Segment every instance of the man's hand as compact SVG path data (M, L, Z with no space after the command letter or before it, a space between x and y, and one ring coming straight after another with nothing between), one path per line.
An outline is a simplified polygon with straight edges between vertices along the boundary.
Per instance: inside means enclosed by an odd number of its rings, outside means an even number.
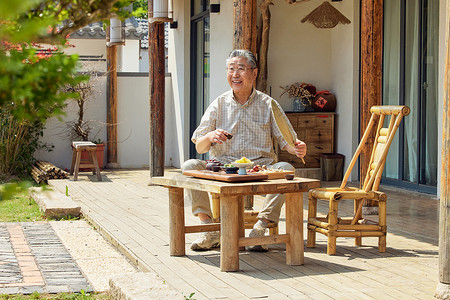
M221 144L229 139L228 135L229 136L232 136L226 131L221 129L217 129L207 134L210 142L212 145L212 143L216 143Z
M213 143L221 144L232 137L227 131L221 129L217 129L215 130L210 132L198 139L196 143L196 149L199 154L201 154L205 153L209 151Z
M302 158L306 155L307 149L307 147L305 143L304 142L297 139L297 141L295 143L294 152L295 150L295 155L300 158Z

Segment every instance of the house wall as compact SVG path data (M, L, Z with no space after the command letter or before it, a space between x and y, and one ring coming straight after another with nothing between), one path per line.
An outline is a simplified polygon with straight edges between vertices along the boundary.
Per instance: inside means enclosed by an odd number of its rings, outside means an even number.
M42 149L36 152L34 156L36 159L48 161L63 169L70 169L72 156L71 141L67 126L67 122L75 121L77 118L78 107L74 101L69 100L64 111L66 115L60 118L50 118L47 122L40 141L49 145L53 145L52 151L48 152ZM106 77L99 77L96 87L96 93L89 99L85 105L85 111L84 120L89 121L92 128L90 136L92 140L100 139L106 142ZM106 159L103 160L106 164Z
M301 23L301 19L322 3L322 0L312 0L299 5L289 5L283 1L274 2L271 8L271 22L268 61L268 93L279 101L284 110L288 111L292 110L292 99L286 95L280 96L283 90L279 87L299 82L313 83L320 90L328 90L335 94L338 102L337 109L336 151L345 155L347 166L358 141L358 110L359 8L353 1L345 1L332 4L353 22L349 25L340 25L332 29L318 29L308 23ZM178 23L178 28L169 31L169 71L172 75L175 108L184 119L179 121L182 126L177 126L175 134L179 135L178 147L185 150L180 153L180 161L187 159L190 140L189 133L189 68L189 33L190 29L189 4L181 0L174 0L174 18ZM233 44L233 1L221 1L220 13L210 13L211 26L210 35L211 63L210 102L228 88L224 64ZM348 132L352 133L349 138Z
M101 39L72 39L69 41L74 47L67 48L64 52L68 54L77 54L81 56L101 56L100 61L84 61L83 63L87 68L89 70L93 70L102 72L106 72L106 58L107 56L106 41Z
M72 39L69 41L74 47L67 48L64 52L68 54L91 55L102 55L106 60L106 41L103 39Z
M314 0L298 5L289 5L283 1L276 2L274 6L271 6L271 22L268 61L268 92L273 98L277 99L285 111L292 111L293 105L292 100L286 92L283 96L280 96L283 91L282 86L284 87L297 82L303 82L312 84L316 86L318 90L329 90L331 87L331 31L328 29L318 29L311 24L307 23L301 23L302 19L317 6L319 2Z
M118 104L117 108L118 128L117 136L118 144L118 163L121 168L133 168L148 167L150 156L149 148L150 140L150 117L149 94L149 78L147 73L144 77L137 74L118 73ZM166 87L165 93L165 166L172 166L174 158L178 156L178 151L177 147L173 147L174 141L174 130L172 96L171 89ZM165 80L167 87L171 87L171 78L169 74Z
M210 34L210 54L211 60L210 73L211 77L210 84L210 103L218 96L230 88L226 78L226 66L225 61L232 49L233 39L233 31L234 31L231 20L233 19L233 1L221 1L220 6L220 13L210 13L210 20L211 27Z
M173 157L173 166L178 167L187 159L190 140L189 133L189 109L190 75L189 71L190 69L190 40L189 36L190 32L190 2L182 0L173 0L174 10L173 16L174 20L178 22L178 28L174 29L169 29L168 48L168 70L172 77L172 82L171 89L173 93L173 111L174 113L172 121L175 129L171 134L176 141L171 145L177 148L178 157Z
M360 55L359 46L360 42L359 1L344 1L332 3L335 7L351 21L351 24L345 25L339 25L329 31L331 31L331 86L330 90L335 94L337 98L335 136L336 134L336 152L345 155L344 170L346 170L357 147L359 142L359 80L359 75L360 71L359 64ZM350 179L352 180L358 180L358 168L354 166Z
M117 53L118 59L117 63L118 65L118 72L140 72L139 67L140 45L139 40L125 40L125 45L117 46Z
M123 168L137 168L149 166L149 110L149 81L148 74L118 73L117 129L118 128L117 136L118 143L117 150L119 166ZM66 126L67 121L75 120L78 109L74 101L68 101L68 105L65 110L66 115L60 119L52 118L47 121L41 142L54 145L53 151L38 150L35 154L35 158L51 162L62 169L70 169L72 154L71 143ZM102 76L96 86L98 91L87 103L85 113L85 121L92 120L91 140L99 139L106 141L107 108L106 99L106 77ZM174 112L171 89L171 78L168 74L166 78L165 109L165 165L170 167L179 155L177 147L173 147L175 141L173 116ZM103 162L106 166L106 150Z

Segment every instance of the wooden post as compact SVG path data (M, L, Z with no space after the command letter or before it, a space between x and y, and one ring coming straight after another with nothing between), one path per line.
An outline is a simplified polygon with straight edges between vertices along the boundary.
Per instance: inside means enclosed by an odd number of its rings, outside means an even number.
M117 159L117 48L116 44L111 46L107 46L107 163L106 168L117 168L119 167Z
M449 19L450 7L450 3L447 2L446 46L447 55L445 63L444 92L443 124L442 135L442 155L440 201L439 244L439 283L436 290L435 297L439 299L450 299L450 224L449 220L450 214L450 149L450 65L450 44L449 40L450 34L450 23Z
M234 32L233 49L244 49L249 50L256 54L256 43L257 39L256 22L256 8L257 0L234 0L234 11L233 18Z
M150 177L164 175L164 158L165 142L164 133L165 113L164 109L165 99L165 54L164 31L164 23L149 23L149 77L150 117ZM153 15L153 2L149 0L148 7L150 16Z
M184 207L184 192L182 188L169 187L169 203L170 237L170 256L185 256L185 230Z
M220 234L221 234L220 249L220 265L221 271L227 272L232 271L239 271L239 245L238 239L240 235L239 228L241 215L239 212L240 208L239 205L239 201L243 201L237 196L223 195L220 200L221 229Z
M258 41L257 45L259 57L258 56L259 64L259 71L256 86L257 89L263 92L267 92L267 82L268 64L267 60L269 43L270 23L271 16L269 6L273 4L272 0L263 0L260 5L261 13L260 28L258 28Z
M286 231L289 236L289 241L286 245L286 264L291 265L304 265L304 249L303 226L303 193L286 193Z
M370 108L375 105L382 105L382 64L383 38L382 34L383 26L383 0L374 0L370 1L361 1L361 89L360 114L361 134L363 134L371 116L370 112ZM368 164L371 156L371 151L374 140L375 127L367 140L366 146L362 149L360 161L360 174L361 184L365 177L368 168ZM366 203L367 206L375 206L375 203Z

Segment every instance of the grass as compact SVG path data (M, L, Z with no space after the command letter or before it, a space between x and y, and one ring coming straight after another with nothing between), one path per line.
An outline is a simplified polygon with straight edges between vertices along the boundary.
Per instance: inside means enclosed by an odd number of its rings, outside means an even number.
M0 222L19 222L38 221L42 221L47 219L44 214L40 211L38 206L35 201L28 196L26 190L21 190L9 199L4 199L0 200Z
M86 293L83 291L80 293L71 293L49 294L44 294L34 293L30 295L0 295L0 300L44 300L48 299L59 300L92 300L96 299L107 300L112 300L111 296L107 293Z
M7 195L7 197L0 197L0 222L20 222L43 221L48 220L39 209L38 205L32 198L28 196L28 191L24 188L18 188L14 187L12 190L2 194L5 190L5 185L0 185L0 196ZM111 296L107 293L86 293L83 291L80 293L42 294L36 293L29 295L12 295L0 294L0 300L38 300L42 299L67 300L92 300L96 299L107 300L112 300ZM62 220L72 220L78 218L66 217L60 219Z

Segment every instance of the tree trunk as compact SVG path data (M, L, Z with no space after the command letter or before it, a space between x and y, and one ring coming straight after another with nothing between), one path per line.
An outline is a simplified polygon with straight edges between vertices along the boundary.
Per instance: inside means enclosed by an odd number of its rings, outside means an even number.
M150 86L149 90L150 104L150 177L159 176L164 176L164 162L165 140L164 130L165 116L165 55L164 32L164 23L149 23L149 64L150 68L149 73L149 81ZM149 12L153 12L152 2L149 2Z
M233 18L234 32L233 49L244 49L249 50L256 54L256 42L257 38L256 21L256 0L234 0L234 11Z
M271 16L269 6L273 4L272 0L263 0L260 5L261 13L261 18L260 27L258 30L258 39L259 65L259 71L256 86L257 89L263 92L267 93L267 80L268 68L267 64L268 58L267 59L269 43L270 23Z
M117 159L117 50L116 45L107 47L107 168L118 168Z
M372 1L362 1L361 4L361 96L360 111L361 137L371 117L370 108L375 105L382 105L382 55L383 45L382 41L383 17L383 0L374 0ZM374 141L376 127L374 128L366 144L362 150L360 160L360 178L361 186L367 173L368 165L371 155L371 151ZM364 206L374 206L377 204L368 202Z

